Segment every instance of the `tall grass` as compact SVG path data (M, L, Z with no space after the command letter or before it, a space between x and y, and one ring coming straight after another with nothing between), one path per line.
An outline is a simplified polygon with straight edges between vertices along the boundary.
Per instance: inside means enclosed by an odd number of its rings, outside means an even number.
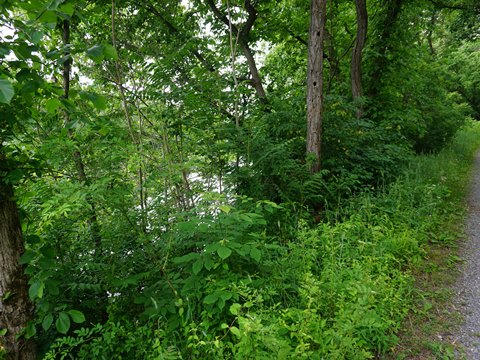
M406 315L413 307L414 280L412 273L423 261L431 243L450 243L458 238L465 211L464 199L469 183L469 176L473 158L480 145L480 126L471 123L459 132L449 145L438 154L419 156L413 159L402 176L378 192L366 192L357 196L335 214L330 214L331 220L314 228L301 231L295 244L291 244L289 254L278 260L274 275L280 283L276 288L289 293L288 301L273 308L259 307L258 311L249 313L240 320L239 342L233 347L240 358L252 358L266 356L277 346L278 358L335 359L368 359L388 351L397 341L396 335ZM292 297L292 283L296 293Z

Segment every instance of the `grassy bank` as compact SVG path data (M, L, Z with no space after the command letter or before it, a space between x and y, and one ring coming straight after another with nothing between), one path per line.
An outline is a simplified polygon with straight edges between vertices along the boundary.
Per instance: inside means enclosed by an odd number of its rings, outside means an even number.
M471 125L460 132L449 146L439 154L415 157L403 176L378 194L366 193L354 199L339 212L330 215L333 220L313 230L305 230L295 244L287 263L298 268L300 288L300 304L289 304L287 312L289 320L289 337L298 340L294 344L297 357L340 359L366 359L380 353L387 353L394 349L401 352L407 339L404 319L417 313L419 317L434 318L431 313L434 303L447 299L443 287L433 289L429 281L438 285L438 278L443 279L445 286L451 278L441 271L449 271L457 258L449 251L462 232L465 209L464 201L473 157L480 144L479 126ZM406 352L410 354L415 352L448 353L449 349L426 338L422 340L416 332L411 332L417 342ZM281 319L286 316L283 309L275 318ZM400 343L396 336L399 332L403 335ZM434 332L435 326L431 323L432 330L430 335Z
M441 302L449 299L443 286L452 281L453 265L457 259L451 250L463 229L465 209L464 199L469 183L469 176L473 157L480 144L480 128L471 124L459 133L450 145L439 154L419 156L413 160L403 176L379 193L365 193L350 201L349 205L330 215L331 220L315 229L302 230L296 243L290 245L291 251L281 264L297 274L298 294L297 303L290 303L278 312L267 311L263 313L263 323L276 324L268 327L270 338L278 338L282 328L288 333L288 353L294 357L340 359L366 359L382 353L399 352L399 357L431 353L433 357L440 353L449 353L449 347L432 338L438 327L450 325L452 318L438 312ZM406 328L412 321L412 314L425 326L407 335ZM265 344L265 338L255 338L258 332L245 330L242 335L255 343ZM426 338L419 337L419 333L427 334ZM401 341L397 337L398 332L402 334ZM252 323L247 319L243 319L246 324Z
M421 167L427 172L422 176L428 180L429 174L433 174L434 181L444 183L449 191L449 195L443 202L440 213L440 218L428 239L428 243L424 245L425 253L424 261L414 268L415 282L414 305L403 324L400 341L388 358L393 359L456 359L455 349L459 354L463 351L452 339L450 335L461 322L462 316L452 303L453 293L451 288L455 282L459 272L459 265L461 261L457 254L458 248L458 242L463 240L467 207L465 201L470 183L473 157L480 144L480 127L476 124L472 124L458 134L451 145L440 154L434 157L430 156L424 158L420 163Z

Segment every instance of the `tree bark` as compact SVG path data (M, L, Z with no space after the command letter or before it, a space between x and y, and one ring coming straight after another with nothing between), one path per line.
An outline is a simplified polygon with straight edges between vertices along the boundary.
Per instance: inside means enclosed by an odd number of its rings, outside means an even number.
M35 342L31 339L27 340L22 337L16 338L33 318L33 305L28 296L28 284L24 269L19 260L24 251L24 246L18 212L16 203L13 199L13 190L11 186L4 183L0 176L0 329L6 329L7 333L0 337L0 341L7 353L6 360L28 360L36 358Z
M307 155L314 154L314 161L310 169L312 173L316 173L320 171L321 167L321 147L322 123L323 101L323 45L325 34L326 4L326 0L311 0L311 19L309 33L308 62L307 75L307 138L306 151Z
M363 96L362 85L361 67L362 63L362 53L365 43L367 34L368 22L368 17L366 5L366 0L356 0L357 28L357 33L354 47L352 52L351 69L351 76L352 94L354 101ZM357 105L356 114L357 119L361 118L363 113L363 109L361 105Z

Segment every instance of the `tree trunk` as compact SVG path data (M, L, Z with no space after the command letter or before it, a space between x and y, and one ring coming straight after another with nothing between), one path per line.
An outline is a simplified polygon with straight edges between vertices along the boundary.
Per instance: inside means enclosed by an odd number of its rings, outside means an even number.
M33 316L33 305L28 296L28 285L23 266L20 265L19 260L24 251L24 246L17 207L13 197L13 191L11 186L5 184L0 177L0 329L6 329L7 333L0 337L1 344L7 352L6 360L28 360L36 358L35 344L32 339L26 340L22 337L17 340L17 335L21 333Z
M361 68L362 62L362 51L366 41L368 22L368 17L366 5L366 0L356 0L357 26L357 33L354 47L352 53L351 70L351 74L352 96L355 101L363 95L362 86ZM357 105L356 114L357 120L363 115L363 109L361 105Z
M245 39L241 39L239 42L242 50L246 58L250 73L252 77L252 85L255 89L257 95L261 103L268 103L265 91L263 87L262 81L258 71L254 57L250 47L248 43Z
M308 62L307 77L307 144L306 151L307 155L314 154L314 162L311 168L311 173L320 172L321 148L322 120L323 102L323 43L325 31L326 5L326 0L311 0L311 20L309 32Z

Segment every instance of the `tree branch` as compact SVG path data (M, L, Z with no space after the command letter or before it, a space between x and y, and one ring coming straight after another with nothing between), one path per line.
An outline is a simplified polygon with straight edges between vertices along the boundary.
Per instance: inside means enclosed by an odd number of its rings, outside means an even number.
M245 55L252 79L252 86L254 87L260 102L266 104L268 102L256 64L252 51L249 45L248 38L249 33L257 17L257 12L250 0L245 0L245 8L249 14L246 22L240 31L235 24L234 25L225 14L220 11L213 0L205 0L206 3L210 8L216 17L231 29L232 33L238 36L238 40L240 47Z
M245 9L247 10L248 16L246 23L244 25L241 30L241 36L246 37L248 36L250 32L257 17L258 12L252 4L250 0L245 0Z

